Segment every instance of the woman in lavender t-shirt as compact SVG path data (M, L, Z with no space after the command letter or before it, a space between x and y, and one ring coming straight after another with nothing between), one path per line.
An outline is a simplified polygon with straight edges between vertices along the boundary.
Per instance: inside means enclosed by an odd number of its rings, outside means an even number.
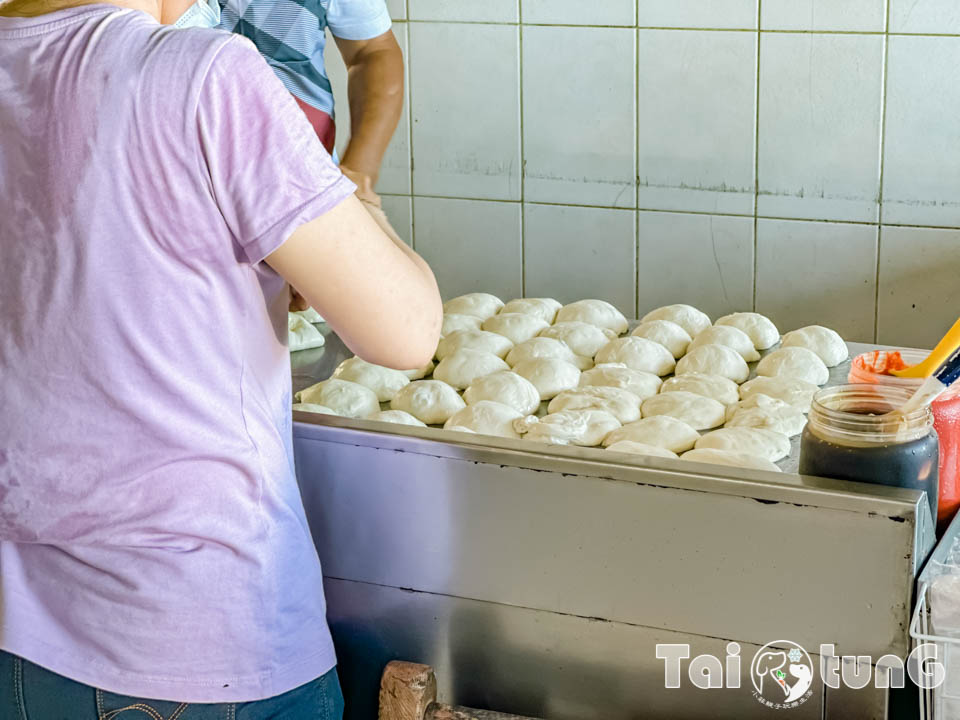
M290 456L290 374L285 338L290 284L315 306L354 351L371 362L399 368L420 367L433 355L442 312L433 274L419 256L383 234L353 195L354 187L336 168L295 103L247 39L206 28L216 21L217 6L188 0L7 0L0 10L0 718L223 718L339 718L342 708L323 596L321 569L304 516Z

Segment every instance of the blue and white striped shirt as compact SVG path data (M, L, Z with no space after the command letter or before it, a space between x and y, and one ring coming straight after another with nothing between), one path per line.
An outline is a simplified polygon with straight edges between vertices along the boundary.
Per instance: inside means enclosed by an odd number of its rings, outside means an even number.
M380 35L391 28L391 20L384 0L219 0L222 7L220 28L243 35L252 41L290 92L302 102L333 117L334 99L324 65L325 30L328 26L333 36L348 40L366 40Z

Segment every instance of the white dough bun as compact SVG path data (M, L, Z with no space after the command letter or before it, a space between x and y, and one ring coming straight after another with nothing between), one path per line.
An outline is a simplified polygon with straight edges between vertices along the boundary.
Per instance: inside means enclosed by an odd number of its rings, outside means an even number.
M427 426L412 415L406 412L397 410L384 410L370 415L367 419L374 421L411 426L422 427Z
M693 306L685 304L674 304L661 307L651 311L642 318L641 322L647 322L655 320L666 320L678 324L694 339L704 330L712 325L709 316Z
M467 330L480 330L482 322L480 318L472 315L454 314L444 314L441 329L441 338L458 331Z
M597 364L616 363L621 363L633 369L661 376L667 375L673 372L676 366L676 362L671 352L663 345L645 338L629 336L612 340L599 351L595 359Z
M559 310L563 306L560 302L552 298L520 298L508 301L500 311L502 314L515 313L529 314L537 316L549 323L553 323Z
M600 349L617 336L615 332L609 329L579 321L568 321L558 323L540 331L539 337L547 337L562 341L577 355L592 358L598 353Z
M577 387L580 378L581 372L576 366L568 362L554 358L536 358L520 362L512 370L528 380L537 388L542 401L550 400L563 391Z
M643 401L642 412L644 418L660 415L666 415L681 420L697 430L705 430L714 428L723 424L725 419L725 406L715 400L688 392L678 391L658 395Z
M550 326L547 322L538 316L521 313L502 313L485 320L481 329L508 337L515 345L535 337L541 331Z
M598 386L608 386L624 389L644 400L657 394L661 387L663 382L658 375L648 372L632 369L621 363L600 364L589 370L582 373L579 382L579 387Z
M820 386L827 383L829 379L829 370L819 356L814 352L804 347L781 347L764 357L757 366L757 376L786 377L796 378Z
M741 355L734 350L724 345L709 344L692 349L677 363L676 372L677 376L693 373L719 375L727 378L738 384L747 380L750 374L749 367Z
M757 350L766 350L777 344L780 340L780 334L775 324L766 316L753 312L739 312L720 317L714 325L735 327L746 333L752 340Z
M557 395L548 405L548 413L554 413L566 410L583 410L594 409L606 411L613 415L622 423L629 423L641 419L641 399L629 391L618 388L606 386L589 386L565 391Z
M790 439L785 435L768 429L748 427L727 427L712 431L701 437L697 442L695 447L699 449L710 448L738 452L763 457L772 462L776 462L788 456L791 449Z
M397 393L411 381L404 372L369 363L358 357L353 357L342 362L335 370L332 377L339 379L357 383L369 388L377 395L379 403L389 402Z
M492 401L499 402L513 408L523 415L528 415L536 412L541 403L540 394L535 385L524 377L512 371L501 371L476 379L466 390L463 395L463 399L469 404L475 404L481 401Z
M685 329L676 323L668 320L650 320L640 324L632 331L631 336L644 338L659 343L669 350L675 359L679 359L687 352L692 339Z
M440 340L435 355L437 359L441 361L458 350L470 350L488 352L504 358L514 346L512 341L500 334L481 330L460 330L450 334Z
M451 430L465 430L478 434L516 439L520 438L513 425L514 421L523 416L513 408L498 402L484 400L468 406L454 413L445 423L444 429Z
M296 397L299 403L316 404L325 406L339 415L350 418L363 418L380 409L380 403L376 394L370 389L362 385L349 381L332 378L313 385L297 393Z
M618 309L608 302L597 299L585 299L563 306L557 314L556 322L580 321L610 330L619 335L625 332L629 327L627 319Z
M665 393L679 391L685 391L711 398L725 405L738 402L740 397L738 384L724 376L695 373L689 373L667 379L662 386L660 392Z
M391 403L391 409L405 411L427 425L441 425L447 421L449 417L464 407L465 403L455 389L446 383L436 379L411 382L396 395Z
M465 389L477 379L496 372L510 369L506 362L493 353L466 349L461 349L447 356L438 363L433 375L434 379L444 382L459 390Z
M660 415L647 418L628 424L610 433L603 443L608 446L615 443L627 441L660 447L675 453L679 453L692 449L700 437L700 433L684 421L665 415Z
M715 344L729 347L741 355L746 362L757 362L760 358L760 353L756 349L752 340L746 333L736 327L728 326L712 326L700 333L690 345L688 351L705 345Z
M479 292L466 294L452 299L443 305L443 313L448 314L456 314L471 315L484 320L498 313L505 303L492 294Z
M812 351L817 354L827 367L835 367L849 358L849 350L845 341L836 331L819 325L813 325L789 332L782 338L782 347L802 347Z

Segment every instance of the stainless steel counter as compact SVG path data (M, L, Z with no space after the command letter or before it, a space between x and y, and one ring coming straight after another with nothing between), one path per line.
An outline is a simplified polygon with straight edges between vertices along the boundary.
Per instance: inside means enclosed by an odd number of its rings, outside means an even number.
M328 614L338 647L349 718L374 718L378 673L390 658L424 661L437 667L443 701L559 720L658 718L769 717L771 711L752 698L747 668L755 650L766 643L787 638L804 646L815 659L820 643L835 643L838 654L905 655L914 576L933 544L932 523L922 493L880 486L609 453L605 450L552 446L297 412L294 437L298 474L310 524L327 578ZM656 659L656 643L689 643L692 656L707 652L723 658L728 641L740 643L744 669L741 689L698 690L684 677L684 690L664 689L664 662ZM814 697L789 715L796 718L884 718L885 690L831 690L816 682ZM294 390L326 377L347 353L332 335L325 349L294 355Z

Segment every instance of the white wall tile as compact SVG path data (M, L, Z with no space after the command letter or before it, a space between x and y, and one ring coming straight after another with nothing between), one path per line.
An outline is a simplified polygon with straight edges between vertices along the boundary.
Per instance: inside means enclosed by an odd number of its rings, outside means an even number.
M884 30L886 10L886 0L764 0L761 4L761 29L790 30L838 31L880 32Z
M386 4L390 13L391 18L396 21L407 20L406 0L387 0Z
M890 0L890 32L952 34L960 34L960 4L955 0Z
M464 2L460 0L409 0L409 12L411 20L429 20L473 22L500 22L515 23L519 21L519 0L484 0L480 2Z
M883 36L762 33L760 48L759 174L758 214L777 217L857 221L876 221L878 212L880 123L883 46Z
M521 296L522 259L521 254L521 207L519 203L496 202L416 197L414 201L415 233L415 247L435 272L442 296L445 300L468 292L483 291L508 299Z
M523 79L524 199L530 201L633 208L636 202L635 97L636 84L634 50L635 30L625 28L559 27L525 26L523 30Z
M413 132L414 187L417 194L489 199L520 199L519 26L474 24L410 23L410 91Z
M382 208L396 232L406 244L412 245L412 210L411 206L412 200L410 196L400 195L381 195Z
M524 23L547 24L608 26L633 26L635 22L635 0L602 0L598 2L583 2L583 0L522 0L522 19Z
M956 75L960 64L960 38L890 36L888 63L886 136L884 155L883 221L892 223L960 227L960 90Z
M878 343L920 348L932 348L957 319L960 306L960 283L957 278L960 267L960 230L892 227L883 226L880 245L880 276L878 318Z
M377 192L386 193L409 194L411 189L410 178L409 122L408 83L405 83L403 111L396 130L386 151L381 166L379 180L375 188ZM336 139L336 147L341 157L350 139L350 112L348 98L346 69L341 55L328 31L324 57L325 65L333 90L336 105L335 109L337 130ZM395 37L404 54L405 63L409 61L407 26L404 22L393 25Z
M771 317L783 333L812 323L832 327L849 341L872 342L874 334L877 249L877 226L760 219L757 228L757 285L756 310Z
M753 218L654 212L638 212L638 317L664 304L685 303L694 305L714 318L736 311L750 311L753 307L753 277L754 263Z
M638 35L639 95L638 109L639 183L638 208L753 214L754 201L754 147L756 60L756 37L755 33L663 30L640 30Z
M525 252L524 256L525 290L527 296L551 296L565 303L586 298L600 298L612 303L629 317L635 316L635 245L635 211L607 209L525 204Z
M638 26L643 27L736 29L757 29L757 0L638 0Z

